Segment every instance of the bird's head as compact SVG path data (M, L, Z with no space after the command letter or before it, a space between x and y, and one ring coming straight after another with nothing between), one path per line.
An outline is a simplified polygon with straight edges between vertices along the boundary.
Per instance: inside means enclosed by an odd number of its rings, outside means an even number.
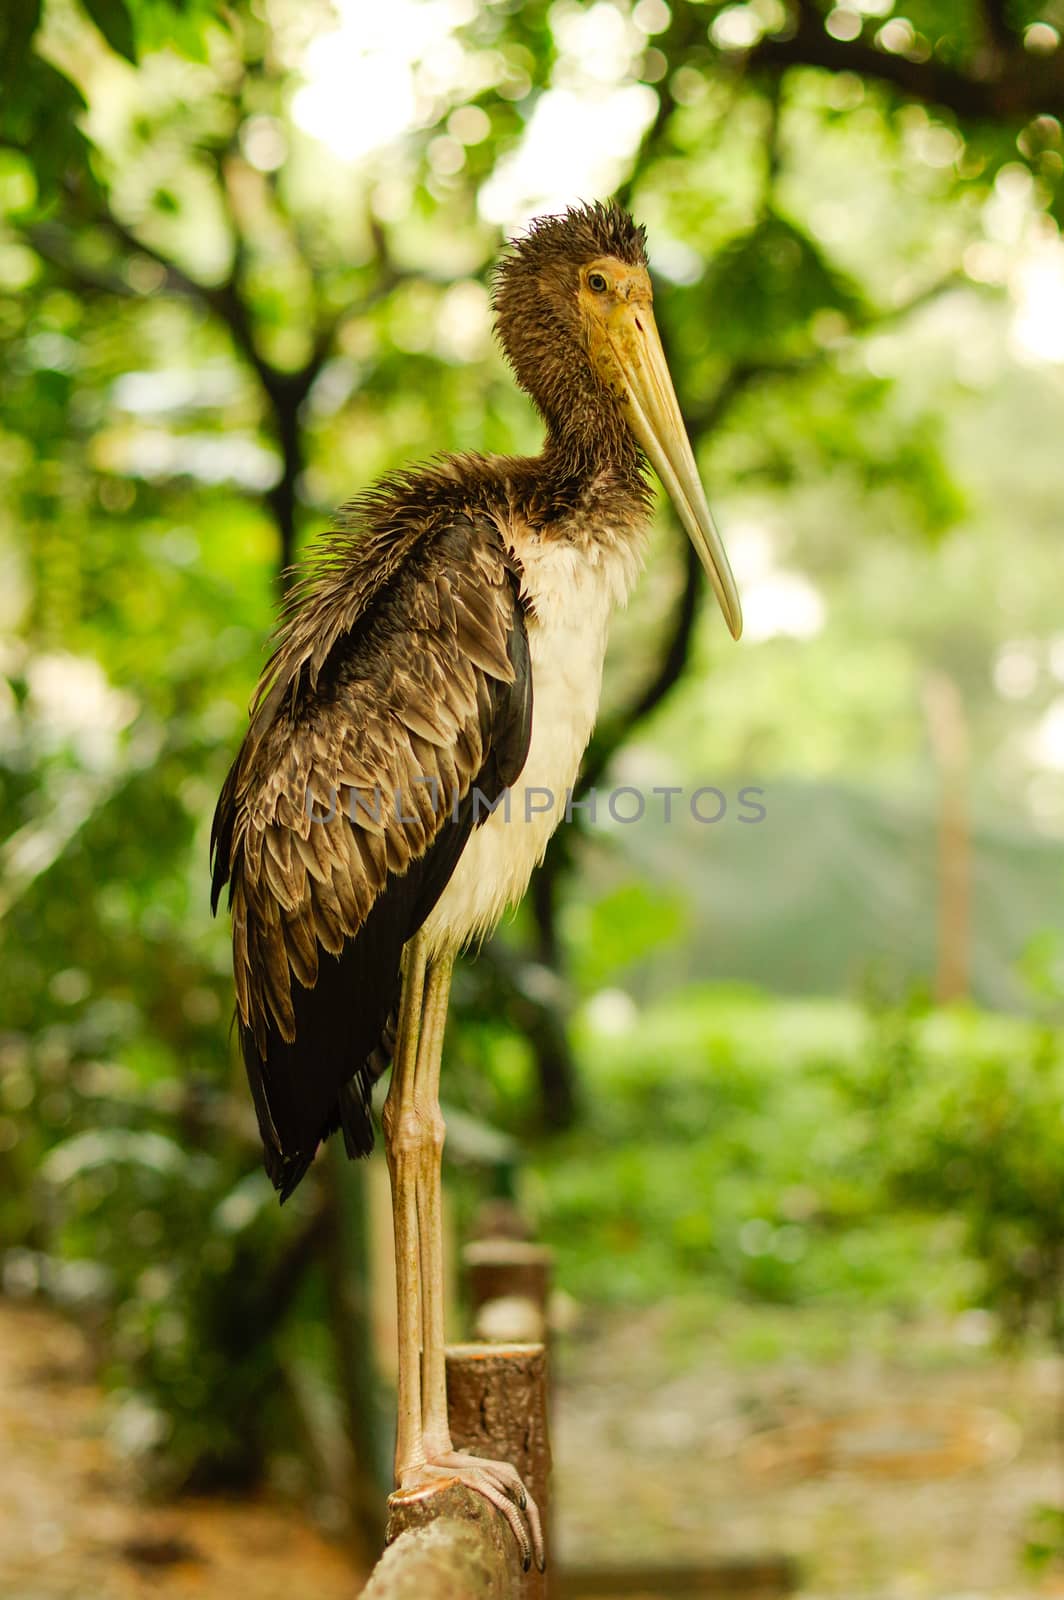
M704 566L733 637L738 638L743 627L739 597L724 547L707 505L655 323L644 230L619 206L596 204L535 220L500 264L495 280L494 301L498 334L520 384L529 392L546 419L552 437L582 447L615 431L638 444L657 472Z

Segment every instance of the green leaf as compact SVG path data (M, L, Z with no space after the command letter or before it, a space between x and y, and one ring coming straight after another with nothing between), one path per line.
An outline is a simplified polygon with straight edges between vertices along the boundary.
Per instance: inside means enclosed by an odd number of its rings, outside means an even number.
M0 89L6 94L16 84L41 17L41 0L10 0L10 4L0 16Z
M112 49L135 65L137 58L136 45L131 15L123 0L83 0L85 9Z
M747 359L772 359L809 348L813 318L828 310L849 322L863 310L860 292L831 264L811 238L788 220L770 212L749 232L733 240L715 259L700 292L712 310L718 350L727 345L729 353Z
M33 153L34 172L41 198L54 194L66 172L73 167L88 175L87 145L76 120L85 107L85 100L77 86L48 63L32 54L26 60L16 85L7 93L0 93L0 139Z
M173 50L191 60L202 62L207 60L206 34L213 28L224 28L228 26L226 18L219 8L205 3L201 0L138 0L136 11L137 41L142 54L158 50Z

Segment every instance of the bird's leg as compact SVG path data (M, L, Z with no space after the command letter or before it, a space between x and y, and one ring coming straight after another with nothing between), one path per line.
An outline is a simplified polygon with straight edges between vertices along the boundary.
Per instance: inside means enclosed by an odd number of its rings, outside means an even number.
M407 945L404 956L400 1011L389 1091L383 1108L382 1121L392 1194L396 1271L398 1350L398 1412L395 1463L395 1481L401 1488L407 1475L425 1462L422 1420L420 1355L421 1325L417 1190L418 1155L414 1113L414 1092L426 961L423 941L418 934Z
M445 1311L441 1163L446 1129L439 1102L440 1069L454 956L439 956L429 967L423 996L414 1092L415 1114L428 1135L421 1147L417 1186L417 1212L421 1277L422 1417L426 1453L431 1460L453 1451L447 1412L445 1354Z
M533 1556L542 1570L543 1548L539 1514L512 1465L454 1451L447 1416L442 1235L441 1164L445 1127L439 1104L439 1081L453 958L445 955L428 962L420 934L407 945L399 1031L391 1086L385 1108L385 1127L393 1185L399 1314L399 1426L396 1455L396 1479L400 1488L410 1488L430 1478L455 1477L489 1500L504 1515L517 1541L527 1570ZM411 1256L409 1188L414 1187L414 1252ZM416 1282L403 1285L413 1259Z

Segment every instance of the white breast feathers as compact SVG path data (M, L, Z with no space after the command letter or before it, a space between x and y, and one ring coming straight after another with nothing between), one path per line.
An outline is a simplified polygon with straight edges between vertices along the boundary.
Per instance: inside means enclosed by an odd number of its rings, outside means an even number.
M451 880L425 924L432 951L455 950L491 931L506 909L521 898L566 808L597 714L610 613L625 602L642 560L642 547L629 540L582 542L514 535L513 546L524 571L524 594L531 607L528 630L533 690L532 734L526 765L506 800L471 836Z

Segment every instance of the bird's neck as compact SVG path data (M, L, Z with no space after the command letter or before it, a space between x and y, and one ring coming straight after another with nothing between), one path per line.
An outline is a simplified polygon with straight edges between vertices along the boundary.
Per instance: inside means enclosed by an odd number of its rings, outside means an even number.
M535 463L540 485L553 491L556 500L581 499L589 486L611 483L627 488L635 506L646 496L642 457L615 397L593 372L580 336L568 323L556 316L542 317L539 299L510 306L498 323L502 343L520 387L530 396L545 425L545 447Z
M585 500L608 488L634 506L643 506L648 497L641 452L619 413L613 407L605 408L599 403L594 407L569 406L561 418L543 412L547 431L543 450L537 462L543 478L561 499Z

